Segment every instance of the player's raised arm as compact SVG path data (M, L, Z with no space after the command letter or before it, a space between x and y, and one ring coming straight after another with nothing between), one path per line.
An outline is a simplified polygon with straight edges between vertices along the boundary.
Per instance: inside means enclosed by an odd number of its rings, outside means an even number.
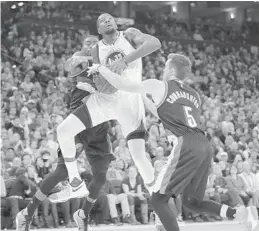
M161 48L161 44L159 40L156 37L143 33L139 30L135 28L128 28L124 33L125 37L133 44L136 49L136 50L127 55L125 58L126 63L130 63L138 59L148 55L157 50Z
M161 44L159 40L155 37L147 34L142 33L140 30L133 28L128 28L124 33L125 37L132 45L135 49L134 51L133 51L123 58L111 64L111 70L116 73L121 73L127 66L127 65L136 60L140 58L144 57L161 48Z

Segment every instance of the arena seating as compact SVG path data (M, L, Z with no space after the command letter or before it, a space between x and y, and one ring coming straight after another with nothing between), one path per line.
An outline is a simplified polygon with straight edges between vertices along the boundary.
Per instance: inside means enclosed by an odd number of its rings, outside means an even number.
M154 78L161 79L163 67L168 53L179 53L187 55L191 59L193 66L193 73L187 81L201 94L203 104L201 122L213 146L215 155L212 166L212 174L219 180L208 182L206 197L227 203L232 206L236 206L252 204L259 208L259 74L259 56L258 43L259 39L255 39L254 34L258 29L258 24L244 24L242 31L237 33L230 28L223 25L219 26L195 22L192 26L167 15L155 18L143 14L140 18L136 18L136 26L144 32L158 36L162 43L162 49L142 59L144 65L143 78ZM70 82L62 65L76 51L81 49L81 40L88 35L95 32L94 27L99 11L92 10L86 10L79 16L80 8L67 8L71 5L64 4L58 9L46 2L41 6L33 5L19 16L23 24L18 26L12 18L8 21L3 22L4 28L2 33L1 88L2 119L1 124L1 176L6 185L1 185L1 218L10 217L11 205L8 199L12 186L13 178L20 174L22 168L33 165L37 179L42 179L48 172L53 171L57 158L57 150L56 127L64 119L68 112ZM157 148L162 147L166 156L172 147L167 143L163 134L159 132L159 121L147 112L147 124L150 135L146 145L148 154L151 159L156 158ZM230 182L233 166L236 166L239 177L245 171L252 175L254 180L250 189L244 179L244 191L250 194L252 199L247 200L239 194ZM122 137L119 124L112 120L110 133L115 153L123 153L127 151L127 146L118 146L119 141ZM121 181L127 174L128 167L132 164L132 160L123 159L123 155L118 155L112 170L122 177ZM212 221L220 218L207 215L192 214L183 207L184 219L192 219L196 221ZM58 226L64 224L68 227L75 227L72 218L62 214L58 222L49 216L50 224ZM89 170L89 165L82 153L80 165L82 171ZM46 224L41 215L33 224L38 227ZM113 178L111 173L110 178L117 190L120 184L117 178ZM18 197L24 201L29 201L33 195L23 192L27 199ZM12 224L1 222L4 228L11 228ZM49 209L52 214L55 208L50 205ZM84 30L79 26L84 22ZM225 190L217 191L218 186ZM47 152L47 159L42 159ZM82 203L78 199L78 206Z

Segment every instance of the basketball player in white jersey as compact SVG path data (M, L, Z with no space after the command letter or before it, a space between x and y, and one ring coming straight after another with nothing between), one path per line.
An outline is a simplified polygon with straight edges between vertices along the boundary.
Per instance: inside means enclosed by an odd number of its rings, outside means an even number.
M71 114L58 126L57 133L59 144L63 154L68 172L70 184L74 191L81 187L82 181L77 169L77 164L74 160L76 150L74 137L83 130L88 129L109 120L117 120L121 125L123 134L128 140L128 145L134 161L144 181L147 186L152 186L154 179L154 170L145 153L145 141L146 131L144 127L145 112L141 94L137 93L131 93L119 91L100 75L95 78L95 85L98 91L90 96L86 103L78 109L76 114L82 116L75 116L75 113ZM155 51L161 47L160 41L155 37L145 34L134 28L130 28L123 32L118 31L114 18L108 14L102 14L98 19L97 24L98 32L103 36L103 40L92 50L92 54L94 63L101 63L110 67L112 71L116 72L124 76L134 79L134 81L141 82L142 70L141 58ZM59 192L58 198L69 196Z

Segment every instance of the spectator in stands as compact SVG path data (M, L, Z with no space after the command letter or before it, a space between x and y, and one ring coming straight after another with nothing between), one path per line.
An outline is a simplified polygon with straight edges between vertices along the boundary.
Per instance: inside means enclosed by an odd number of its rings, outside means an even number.
M152 160L153 166L155 162L164 158L164 151L163 147L159 146L155 149L155 155L153 156L155 156Z
M125 162L121 159L116 159L116 160L111 162L110 166L107 173L107 179L111 181L114 180L118 180L122 181L126 176L125 169L126 171L126 166Z
M241 204L238 203L240 202L239 199L238 195L234 190L230 189L228 189L226 180L222 175L222 170L219 164L215 164L213 167L213 173L214 177L213 178L214 182L213 183L215 191L219 194L219 197L217 199L220 203L224 202L229 204L229 205L234 207Z
M150 16L143 20L146 29L151 33L182 38L173 42L165 40L162 41L163 49L143 58L143 70L144 78L160 78L165 58L170 52L185 53L192 59L195 74L190 79L190 84L195 83L195 87L203 99L202 124L209 135L215 151L215 160L219 162L224 177L226 176L231 162L238 167L238 174L243 173L243 159L251 162L251 172L256 173L258 180L259 127L258 95L259 79L259 55L257 47L246 45L235 48L235 44L226 46L226 42L245 42L249 44L251 38L258 43L255 26L251 26L238 32L219 26L206 25L206 28L197 22L191 32L184 23L179 23L175 18L164 13L157 16ZM20 158L25 153L31 154L31 159L23 161L26 166L34 165L35 159L38 172L42 179L49 170L43 162L41 153L47 150L50 154L48 166L57 158L55 128L63 120L66 109L62 101L67 100L63 97L66 92L56 76L67 78L67 74L63 69L63 64L67 57L80 48L76 45L90 31L73 31L68 29L61 32L54 28L33 30L24 37L19 34L22 28L17 29L12 22L12 27L4 26L3 37L4 52L18 61L2 56L2 89L1 93L2 113L1 158L4 170L3 174L4 178L12 177L20 166ZM163 137L164 131L159 121L147 112L149 139L147 143L147 154L152 158L158 146L162 146L166 157L172 147L166 143ZM63 17L66 22L80 20L72 13L62 15L61 10L66 11L61 4L57 7L54 3L47 2L22 14L49 20L58 17L61 22ZM130 158L124 158L113 162L108 174L111 179L123 179L125 175L125 170L130 162ZM112 135L113 147L117 149L115 153L124 153L124 145L120 125L112 122ZM87 18L90 25L95 18L95 12L80 16L79 18ZM224 46L220 43L210 45L210 41L202 42L209 39L215 41L224 41ZM195 39L185 45L184 38ZM65 7L78 8L77 4L74 3ZM210 33L206 33L208 26ZM200 214L196 214L197 220Z
M15 218L17 214L20 210L25 208L29 202L28 200L25 200L25 197L31 193L30 183L27 177L26 176L27 170L23 167L17 169L16 174L16 180L13 182L9 196L8 200L9 199L11 207L11 213L13 220L13 228L16 228L15 219ZM38 218L39 217L35 216L35 223L37 227L39 227L39 223Z
M244 164L243 160L239 160L241 161L237 161L236 166L238 171L238 175L239 174L243 173L244 168Z
M33 161L32 163L32 156L30 154L26 153L22 156L22 165L24 168L28 168L27 167L32 165Z
M136 219L135 212L135 206L140 204L141 208L141 212L142 222L144 224L148 224L148 207L147 200L144 195L146 194L143 192L140 179L139 179L137 170L135 166L130 166L128 170L128 177L124 179L122 183L122 187L123 191L128 197L132 219L136 224L138 223Z
M109 219L110 212L109 209L109 204L107 195L109 194L113 194L114 193L114 189L112 187L111 183L108 181L106 181L106 182L101 189L99 193L99 195L91 212L92 213L98 209L100 210L101 216L99 223L102 224L110 224ZM120 225L120 223L118 219L115 219L112 221L116 223L114 224Z
M251 166L249 162L250 161L244 161L244 170L240 175L240 176L244 182L245 186L246 192L251 198L252 196L251 204L249 205L253 205L259 208L259 192L257 186L258 179L257 181L256 176L256 175L251 172Z
M128 199L126 194L124 193L118 193L118 189L116 193L116 190L114 186L114 181L111 182L107 180L107 182L110 186L111 192L109 192L107 196L108 198L110 213L112 220L115 224L119 224L120 221L118 216L118 212L116 206L117 204L121 204L123 223L129 223L134 224L134 221L131 220L129 205ZM121 187L121 180L120 183L119 187Z
M114 153L115 157L121 159L125 161L126 166L127 166L131 164L132 164L132 160L128 147L126 145L126 140L123 138L122 137L119 141L119 143L118 147L115 148Z
M248 205L249 202L251 198L246 191L245 185L243 180L240 175L236 174L238 173L238 171L235 165L232 165L230 172L232 174L226 178L228 188L233 190L238 194L240 198L239 201L239 205Z

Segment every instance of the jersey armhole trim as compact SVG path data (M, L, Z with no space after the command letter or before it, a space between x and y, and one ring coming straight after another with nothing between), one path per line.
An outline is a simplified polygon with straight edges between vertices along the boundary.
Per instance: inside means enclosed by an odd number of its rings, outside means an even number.
M163 104L167 96L168 92L168 82L166 81L164 81L165 86L165 90L164 95L160 102L156 105L157 109Z

